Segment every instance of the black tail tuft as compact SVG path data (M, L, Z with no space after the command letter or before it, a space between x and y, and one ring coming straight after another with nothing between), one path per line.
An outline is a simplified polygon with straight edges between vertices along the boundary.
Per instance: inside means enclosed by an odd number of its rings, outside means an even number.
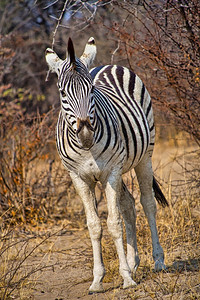
M159 186L154 176L153 178L153 188L155 195L155 197L158 203L164 207L169 206L169 205L166 199Z

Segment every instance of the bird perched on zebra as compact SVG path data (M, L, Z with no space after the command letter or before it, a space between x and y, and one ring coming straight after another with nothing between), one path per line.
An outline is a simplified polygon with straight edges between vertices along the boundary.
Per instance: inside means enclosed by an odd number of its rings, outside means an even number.
M153 175L151 159L155 140L155 130L151 98L147 90L139 77L127 68L115 65L99 66L88 71L96 55L96 47L94 38L90 38L87 43L83 54L80 58L76 58L72 39L68 38L67 59L61 60L52 49L46 49L46 60L51 71L57 73L61 108L57 122L56 135L57 149L63 164L68 169L74 185L83 202L87 219L87 224L93 248L93 281L89 289L90 293L103 291L102 281L105 274L105 270L103 262L101 244L102 230L95 198L95 185L99 181L105 190L108 211L107 226L116 246L119 259L119 270L123 280L123 289L137 285L132 278L132 272L135 272L140 262L138 253L136 237L136 222L135 201L122 179L123 174L134 168L138 179L141 193L141 202L150 226L153 250L153 258L155 262L155 270L165 269L163 249L160 244L156 224L156 205L154 196L163 207L168 204ZM122 215L125 224L127 241L127 254L125 254L123 243L122 221L120 215Z

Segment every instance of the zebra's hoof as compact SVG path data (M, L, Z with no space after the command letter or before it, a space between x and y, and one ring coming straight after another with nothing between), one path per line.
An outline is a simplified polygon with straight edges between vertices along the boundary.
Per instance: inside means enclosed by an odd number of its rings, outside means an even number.
M103 286L102 282L98 283L93 282L89 289L89 294L98 293L104 292Z
M155 263L155 270L156 272L165 271L167 268L164 263L163 261L157 260Z
M130 278L128 278L124 280L123 289L126 289L131 287L135 287L137 285L135 281Z

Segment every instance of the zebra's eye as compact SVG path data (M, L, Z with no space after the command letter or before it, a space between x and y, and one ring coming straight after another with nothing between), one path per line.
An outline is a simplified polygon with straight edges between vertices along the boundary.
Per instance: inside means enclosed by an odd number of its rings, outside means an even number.
M60 90L60 92L62 96L62 97L66 97L66 94L64 90Z

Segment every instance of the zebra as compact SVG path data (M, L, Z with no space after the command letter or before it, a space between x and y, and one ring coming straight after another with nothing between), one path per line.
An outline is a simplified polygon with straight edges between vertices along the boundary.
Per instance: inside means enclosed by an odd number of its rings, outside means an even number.
M119 271L123 279L123 288L133 287L137 284L132 278L132 273L136 271L140 261L138 253L136 237L136 221L135 200L122 179L123 174L134 168L139 184L141 195L141 202L150 227L153 251L153 257L155 264L155 270L159 271L165 269L163 249L160 244L156 224L156 205L154 196L164 208L168 204L153 174L151 160L155 139L155 130L151 98L146 88L140 78L126 67L115 65L104 65L88 70L96 57L96 47L95 40L91 37L86 44L84 52L80 58L76 57L73 43L70 37L68 41L67 56L63 61L50 47L46 51L46 60L50 70L57 73L61 106L56 129L56 139L58 152L63 164L68 170L76 190L83 202L87 220L87 224L93 249L93 281L89 289L89 293L102 292L104 288L102 282L105 272L103 261L101 244L102 230L95 197L95 184L100 181L105 191L108 212L107 223L108 229L114 241L119 259ZM125 224L127 243L127 255L123 246L122 215Z

